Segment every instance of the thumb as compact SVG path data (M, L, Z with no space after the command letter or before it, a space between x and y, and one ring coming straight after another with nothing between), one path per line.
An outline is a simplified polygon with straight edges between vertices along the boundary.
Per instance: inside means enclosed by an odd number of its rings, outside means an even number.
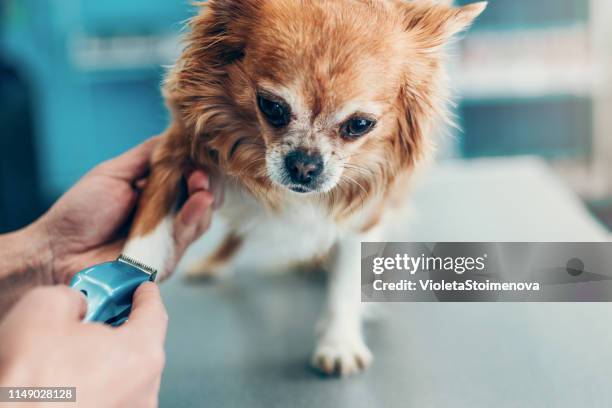
M198 191L191 195L180 210L175 219L174 224L174 236L177 254L180 256L192 242L199 238L202 233L207 230L211 222L212 210L212 205L214 201L213 195L207 191Z
M84 296L78 291L62 285L36 288L27 293L18 304L16 308L21 309L22 316L38 316L46 321L72 321L76 322L81 321L87 310L87 303Z
M120 330L129 332L145 341L152 342L158 342L163 345L166 333L168 320L168 315L162 300L158 286L150 282L146 282L139 286L133 296L132 309L127 322L120 328Z

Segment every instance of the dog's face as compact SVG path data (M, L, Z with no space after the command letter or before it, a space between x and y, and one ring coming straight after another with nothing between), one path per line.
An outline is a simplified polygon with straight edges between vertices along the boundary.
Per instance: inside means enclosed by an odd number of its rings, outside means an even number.
M385 113L389 111L389 107L378 87L359 86L376 79L375 70L364 67L349 66L337 80L331 80L327 67L314 63L314 70L300 78L287 72L287 79L276 82L264 77L258 81L255 93L261 134L266 144L266 167L269 177L274 183L298 193L330 192L342 178L345 168L351 166L350 159L365 142L366 138L375 138L385 132Z
M392 130L395 118L392 112L404 70L402 43L403 30L396 24L385 24L383 14L375 14L367 3L346 1L324 2L292 2L291 6L279 11L277 2L265 2L259 22L252 27L251 36L258 40L247 43L243 65L250 75L253 98L248 102L256 112L261 136L266 145L265 160L268 177L276 184L297 193L326 193L335 188L342 179L351 176L345 170L362 165L352 161L358 153L370 145L382 143Z
M376 183L384 184L400 170L412 166L423 150L425 132L433 117L443 112L444 87L440 48L452 35L466 27L484 8L485 2L457 8L421 0L408 3L398 0L315 0L311 1L281 0L211 0L206 10L191 23L193 31L188 47L170 77L166 89L168 98L187 128L216 151L216 159L230 172L240 170L243 177L259 180L257 184L299 193L325 194L350 186L355 189L373 191Z

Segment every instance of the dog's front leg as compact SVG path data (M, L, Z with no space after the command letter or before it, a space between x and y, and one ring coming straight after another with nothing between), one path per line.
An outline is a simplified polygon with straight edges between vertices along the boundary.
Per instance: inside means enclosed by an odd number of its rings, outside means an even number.
M181 193L180 185L183 177L182 157L177 157L180 151L171 144L178 136L175 130L171 127L157 148L153 155L151 166L151 172L144 190L139 200L138 210L135 216L126 246L123 250L124 254L154 268L158 271L157 279L163 279L171 273L177 261L175 232L174 228L176 207Z
M318 339L312 362L315 367L327 374L338 374L344 376L357 373L366 368L372 362L372 355L365 343L362 332L362 308L361 299L360 252L361 242L375 240L377 236L377 231L372 231L366 234L352 234L341 239L338 243L329 269L330 273L327 306L317 328L318 334Z

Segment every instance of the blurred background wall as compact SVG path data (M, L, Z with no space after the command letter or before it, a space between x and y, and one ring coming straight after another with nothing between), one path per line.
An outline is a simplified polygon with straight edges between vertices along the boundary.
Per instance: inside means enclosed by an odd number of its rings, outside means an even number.
M0 232L17 228L31 221L92 166L163 130L168 119L159 90L164 66L170 65L180 51L179 36L186 20L195 10L186 0L3 0L0 20ZM452 78L458 101L457 114L462 130L446 140L444 157L471 159L490 156L537 155L548 161L554 168L601 218L612 217L612 0L493 0L470 34L453 50Z

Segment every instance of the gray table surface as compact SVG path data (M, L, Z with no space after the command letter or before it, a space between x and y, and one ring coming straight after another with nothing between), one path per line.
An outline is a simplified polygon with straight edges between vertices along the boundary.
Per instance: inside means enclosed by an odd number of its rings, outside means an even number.
M366 324L366 336L376 359L370 369L362 375L345 379L327 379L309 368L308 361L314 342L313 326L322 308L325 276L317 274L262 275L241 271L235 276L206 284L185 283L179 274L162 288L171 318L167 343L167 365L161 388L160 403L162 407L588 407L612 407L612 304L384 304L375 307L377 317ZM412 240L421 241L472 240L521 241L595 241L611 239L542 163L532 159L503 160L451 163L436 168L423 178L415 193L413 217L405 224ZM189 259L207 245L207 237L190 251Z

